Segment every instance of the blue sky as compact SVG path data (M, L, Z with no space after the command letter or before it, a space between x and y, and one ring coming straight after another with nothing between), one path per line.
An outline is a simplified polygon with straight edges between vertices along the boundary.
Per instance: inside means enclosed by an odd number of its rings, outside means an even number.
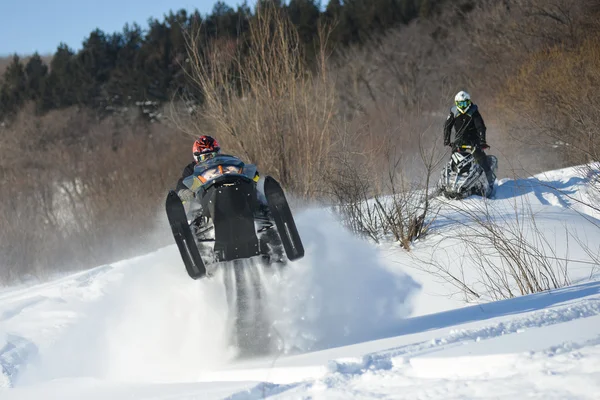
M184 8L190 11L197 9L204 15L210 13L216 0L72 0L0 0L0 56L16 53L23 55L31 54L36 51L42 54L54 53L59 43L64 41L70 47L76 50L80 49L82 42L94 29L98 28L108 33L121 31L125 24L136 22L143 28L147 28L147 20L152 17L162 20L164 14ZM225 0L232 8L242 1Z

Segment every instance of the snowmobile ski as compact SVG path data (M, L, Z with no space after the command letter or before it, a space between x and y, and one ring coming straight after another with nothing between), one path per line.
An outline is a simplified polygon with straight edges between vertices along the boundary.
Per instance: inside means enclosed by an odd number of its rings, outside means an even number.
M167 215L175 241L179 250L189 276L194 279L203 278L206 274L206 267L200 255L189 225L188 224L184 207L179 197L175 191L169 191L166 201L166 209Z
M291 261L299 259L304 256L304 248L293 217L282 188L274 178L267 176L264 183L264 191L271 213L285 250L287 258Z

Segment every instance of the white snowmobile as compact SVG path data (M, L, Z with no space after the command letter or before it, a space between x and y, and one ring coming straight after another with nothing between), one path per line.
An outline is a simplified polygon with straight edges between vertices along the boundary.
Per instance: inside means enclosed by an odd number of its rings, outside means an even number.
M492 155L487 155L487 159L492 173L491 181L487 179L484 169L476 161L472 153L476 150L476 146L463 145L453 146L451 157L449 161L443 169L438 184L438 191L447 198L452 199L463 199L472 195L478 195L484 197L492 197L494 190L494 184L498 162L496 157Z

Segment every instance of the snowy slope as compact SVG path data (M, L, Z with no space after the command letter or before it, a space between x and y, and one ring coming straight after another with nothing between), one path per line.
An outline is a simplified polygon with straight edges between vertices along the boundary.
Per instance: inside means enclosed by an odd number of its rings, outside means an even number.
M569 168L524 180L502 180L492 201L473 198L463 202L443 202L431 233L408 254L391 244L376 246L353 237L323 210L307 210L297 215L298 227L305 242L306 257L280 272L260 271L269 294L268 308L282 352L254 360L239 361L225 339L227 306L221 276L195 282L188 278L173 245L141 257L104 266L36 286L8 288L0 292L0 399L260 399L326 398L331 399L404 398L568 398L595 399L600 391L600 287L594 257L600 245L600 230L595 212L575 200L589 201L584 178ZM522 219L523 234L532 235L527 224L532 221L552 240L550 252L572 259L567 271L572 285L548 292L493 302L480 285L476 265L471 265L457 233L470 231L470 215L484 211L509 229ZM463 270L466 280L481 289L482 297L470 305L465 303L459 289L441 277L427 273L432 261Z

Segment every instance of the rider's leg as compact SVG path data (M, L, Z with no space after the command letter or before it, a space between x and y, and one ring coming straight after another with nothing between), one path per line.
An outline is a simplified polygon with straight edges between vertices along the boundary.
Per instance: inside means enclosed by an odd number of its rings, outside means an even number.
M474 157L476 162L482 167L490 184L494 182L495 178L488 161L487 156L484 152L484 151L477 147L473 154Z

